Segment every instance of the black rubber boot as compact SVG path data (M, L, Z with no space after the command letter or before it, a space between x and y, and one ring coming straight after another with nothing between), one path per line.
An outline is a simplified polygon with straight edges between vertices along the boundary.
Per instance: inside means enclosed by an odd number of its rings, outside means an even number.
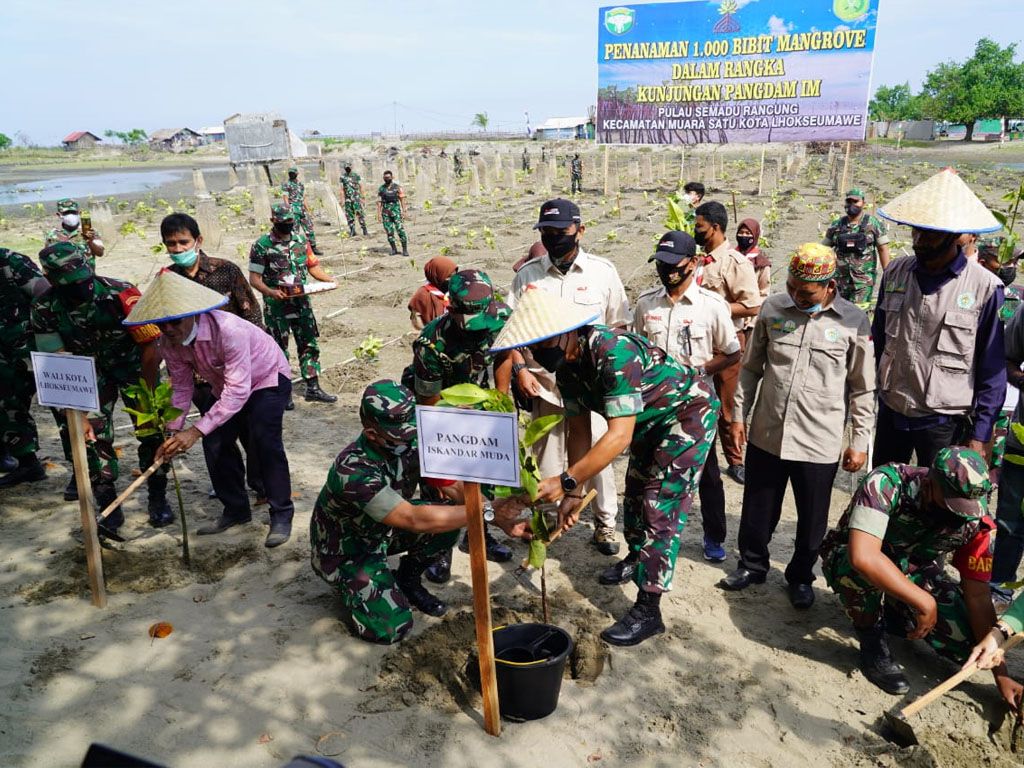
M902 695L908 692L910 688L909 683L901 668L892 658L885 637L884 623L867 629L855 628L860 644L860 653L859 666L866 679L887 693L894 695Z
M174 522L175 516L166 499L166 493L168 482L167 474L155 474L147 480L149 522L152 527L159 528L167 526Z
M398 251L395 243L393 240L389 240L389 244L391 248L391 255L397 255Z
M422 584L421 577L426 566L422 561L406 555L400 559L398 569L393 572L397 585L405 595L412 606L429 615L439 617L448 612L448 605L430 593Z
M316 246L314 244L311 249L314 255L321 256L319 255L324 255L324 252Z
M33 482L45 479L46 475L45 467L38 459L36 455L33 453L14 460L16 466L6 474L0 477L0 489L13 487L25 482Z
M612 645L625 646L635 645L653 636L664 632L665 628L660 611L660 593L652 593L640 590L635 603L624 617L601 633L601 638Z
M317 376L306 380L306 384L305 401L316 402L333 403L337 401L337 397L329 394L325 392L320 388Z
M78 500L77 478L73 470L63 493L63 497L65 501L74 501Z
M352 237L356 236L356 231L354 225L349 225L348 229L349 231L349 236Z
M452 550L449 550L427 567L425 574L426 578L430 581L437 584L442 584L448 582L451 577Z
M369 233L365 225L366 224L362 225L362 233L365 237L369 235Z
M93 492L96 504L96 510L98 530L99 535L120 540L124 540L117 534L117 530L124 522L124 514L120 504L105 518L100 519L100 514L116 499L117 495L114 483L94 483Z
M402 244L402 255L405 257L409 257L409 254L407 245L404 241Z

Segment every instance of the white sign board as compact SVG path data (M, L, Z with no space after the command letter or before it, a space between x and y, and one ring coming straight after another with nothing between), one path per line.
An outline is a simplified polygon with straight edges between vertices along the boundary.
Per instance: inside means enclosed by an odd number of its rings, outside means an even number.
M59 408L68 408L81 411L99 411L97 379L94 358L90 357L51 353L31 352L31 356L36 385L38 403L43 406Z
M416 406L421 476L516 487L520 484L519 446L517 414L480 411L443 407Z

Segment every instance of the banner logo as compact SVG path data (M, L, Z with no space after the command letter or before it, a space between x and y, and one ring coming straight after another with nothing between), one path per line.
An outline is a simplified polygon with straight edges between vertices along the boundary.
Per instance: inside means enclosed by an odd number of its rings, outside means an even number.
M625 34L633 27L635 19L635 10L623 7L617 7L606 11L604 22L606 29L611 33L615 35L621 35Z

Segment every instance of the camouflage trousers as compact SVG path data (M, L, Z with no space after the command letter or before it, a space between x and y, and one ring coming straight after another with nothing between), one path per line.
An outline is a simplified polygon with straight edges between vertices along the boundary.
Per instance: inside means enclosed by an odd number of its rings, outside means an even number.
M365 221L363 205L361 201L344 200L344 209L348 227L353 230L356 218L363 229L366 226Z
M575 174L571 174L571 194L582 191L582 175Z
M413 617L409 602L397 584L387 561L388 556L404 553L426 565L454 547L460 534L458 530L436 535L420 534L398 529L391 529L391 536L374 540L354 539L342 540L342 549L351 553L350 558L340 564L337 570L338 580L336 586L359 637L372 642L387 644L399 641L413 626Z
M112 483L119 478L119 460L113 444L114 440L113 414L119 393L124 405L131 408L138 408L137 402L124 393L124 388L138 382L112 378L98 372L98 396L100 408L98 414L89 414L89 421L97 438L93 443L86 442L88 464L91 484ZM137 453L140 470L146 470L153 462L157 450L163 441L159 435L138 439ZM70 439L64 411L52 409L53 414L59 428L61 442L65 458L72 461ZM155 474L166 475L169 469L165 463Z
M264 321L267 329L288 358L289 334L294 334L302 379L318 378L320 372L318 338L319 332L309 297L300 297L282 301L267 298L264 302Z
M855 304L865 312L869 312L874 304L875 276L854 276L847 265L840 262L837 268L837 288L841 297Z
M995 422L994 426L989 465L990 470L998 470L1002 465L1006 447L1006 441L1013 415L1013 410L1001 410ZM993 481L998 483L998 474Z
M381 214L382 223L389 243L392 249L396 249L395 236L396 232L404 248L407 244L407 240L402 217L400 210L392 209L386 205L382 207Z
M658 437L649 434L632 444L625 482L623 508L624 535L630 552L640 558L634 580L641 590L658 593L670 591L682 532L712 443L715 437L718 403L709 392L709 399L692 400L676 421Z
M312 249L317 249L316 237L311 217L307 208L303 205L300 209L295 211L297 219Z
M38 439L36 426L31 413L31 403L35 390L35 382L30 366L30 347L32 336L20 325L13 328L0 330L0 440L5 450L15 458L29 455L37 451Z
M856 572L850 563L846 546L841 546L825 554L822 560L822 569L826 581L842 602L846 614L857 628L867 628L875 626L884 619L887 631L896 635L904 635L916 625L916 615L909 605L887 596ZM912 583L931 594L936 601L938 618L932 631L924 638L938 653L958 663L965 661L975 643L967 607L960 585L950 580L944 573L941 560L923 564L903 558L895 563Z

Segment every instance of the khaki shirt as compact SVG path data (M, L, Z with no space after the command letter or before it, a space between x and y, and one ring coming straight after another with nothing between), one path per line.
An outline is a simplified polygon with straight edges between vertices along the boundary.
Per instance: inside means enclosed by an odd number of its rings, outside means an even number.
M703 265L701 286L719 295L729 303L739 303L748 308L761 307L762 299L757 279L752 265L747 257L734 249L726 239L720 246L709 253L707 263ZM733 318L734 327L738 330L753 327L755 317L748 318Z
M624 288L615 266L607 259L584 252L581 248L567 273L563 275L554 265L547 254L525 264L515 276L506 303L514 309L518 300L528 287L535 287L584 307L598 316L597 323L613 327L630 328L632 321L632 315ZM553 404L561 406L561 398L557 391L553 375L533 361L525 347L523 352L531 371L542 385L542 398Z
M874 360L867 314L855 305L837 296L827 308L811 316L795 307L788 293L775 293L765 301L744 354L735 400L734 421L745 420L752 409L753 413L748 430L748 442L784 460L826 464L837 461L841 453L847 409L852 419L851 449L867 453L874 416Z
M676 361L692 367L704 366L719 352L727 355L738 351L740 347L728 304L718 295L691 282L681 297L673 302L664 286L659 286L639 294L634 313L633 330L663 349Z

